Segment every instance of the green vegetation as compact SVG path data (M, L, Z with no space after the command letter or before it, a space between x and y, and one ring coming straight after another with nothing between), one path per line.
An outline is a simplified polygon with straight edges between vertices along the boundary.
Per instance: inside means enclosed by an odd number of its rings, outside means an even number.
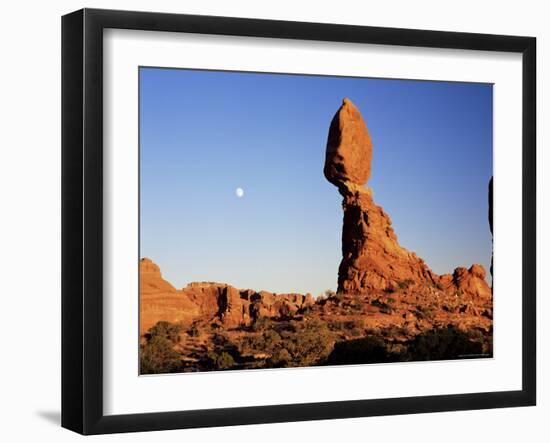
M218 370L225 370L230 369L236 365L235 361L232 355L227 352L223 351L221 353L213 352L209 352L207 356L208 361L208 365L209 365L211 369Z
M386 314L391 314L394 312L394 308L389 304L384 302L379 299L375 299L371 304L378 307L381 313Z
M266 317L258 317L253 323L251 329L256 332L264 330L270 327L272 323L272 320Z
M247 337L241 342L239 350L241 355L250 354L265 354L269 356L265 361L256 363L256 367L307 366L315 365L319 361L325 359L331 351L335 340L326 322L316 319L305 321L288 321L270 322L261 334L251 337Z
M336 343L334 349L324 363L330 365L355 364L407 361L443 360L466 358L488 357L492 355L492 335L478 330L467 333L453 326L448 327L429 330L402 344L396 344L391 340L401 333L408 332L402 328L387 328L380 331L386 338L371 336Z
M180 354L174 350L175 343L179 341L179 336L180 326L169 322L161 321L151 328L146 336L147 342L141 346L140 353L140 374L154 374L175 372L179 372L180 368Z
M443 360L472 357L480 357L483 353L483 346L479 341L475 341L470 335L453 326L448 326L450 327L431 330L417 336L410 343L407 350L408 356L410 360Z
M260 318L249 331L235 335L222 329L215 331L211 329L201 332L196 325L180 337L181 325L160 321L149 330L141 347L140 358L140 374L156 374L191 371L226 370L241 368L269 368L378 363L383 362L413 361L487 357L492 355L492 331L477 329L466 332L454 326L429 330L414 336L415 331L403 326L388 326L380 328L365 328L364 320L360 318L327 321L319 318L303 317L293 320ZM417 306L417 313L424 316L433 315L433 309ZM193 352L182 355L189 339ZM383 308L388 305L376 299L377 304Z
M279 367L288 367L292 361L292 357L286 348L280 347L274 350L272 355L268 361L268 366L276 368Z
M444 289L441 283L437 282L432 285L437 289L441 291L445 290Z
M434 308L432 307L418 305L420 306L417 306L416 314L418 318L423 319L427 319L429 320L434 318L435 314Z
M401 290L406 289L415 283L414 280L410 279L406 279L399 282L398 283L398 288L401 289Z
M157 337L163 337L175 343L180 342L180 333L182 329L180 324L175 323L171 323L167 321L159 321L149 330L148 334L150 338Z

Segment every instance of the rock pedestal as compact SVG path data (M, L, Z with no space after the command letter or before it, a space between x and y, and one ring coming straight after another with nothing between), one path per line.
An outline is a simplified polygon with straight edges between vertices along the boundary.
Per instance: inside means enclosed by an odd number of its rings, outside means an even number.
M324 173L328 181L336 186L343 197L342 206L343 210L342 257L338 275L338 292L352 294L363 294L378 290L391 291L397 288L416 286L428 286L451 292L460 290L469 291L480 297L491 297L491 292L485 281L485 272L481 265L475 265L469 270L458 267L453 275L440 276L434 273L419 256L400 246L389 216L373 201L372 190L364 187L371 174L372 142L366 125L358 109L349 99L345 99L332 120L328 135Z
M351 293L363 293L370 290L385 290L421 282L425 283L436 284L438 278L417 255L400 246L389 217L382 208L374 203L371 193L366 190L356 190L345 194L342 204L344 215L342 238L342 260L339 268L338 281L338 292Z

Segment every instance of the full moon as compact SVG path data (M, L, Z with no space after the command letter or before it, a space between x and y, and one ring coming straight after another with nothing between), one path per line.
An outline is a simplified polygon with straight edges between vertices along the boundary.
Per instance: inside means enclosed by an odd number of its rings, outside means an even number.
M244 193L244 190L243 189L239 187L235 191L236 196L239 198L243 197Z

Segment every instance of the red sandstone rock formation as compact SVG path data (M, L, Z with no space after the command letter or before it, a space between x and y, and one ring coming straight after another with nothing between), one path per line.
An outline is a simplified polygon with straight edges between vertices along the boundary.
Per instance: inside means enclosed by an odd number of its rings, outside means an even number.
M397 346L402 357L409 355L401 352L413 343L417 335L432 331L447 337L454 327L472 334L467 339L468 343L475 341L486 357L492 354L492 292L486 282L486 273L482 266L474 264L469 268L457 267L452 274L437 275L414 253L400 246L389 216L374 202L371 189L364 187L370 175L372 143L366 126L357 108L346 98L330 124L324 171L326 179L336 186L343 197L342 259L338 276L338 293L313 299L311 295L281 294L237 288L224 283L194 282L181 289L176 289L162 277L159 267L146 257L140 261L140 332L144 345L148 340L146 332L161 319L184 327L173 347L181 356L181 371L212 370L211 353L238 353L239 359L234 368L280 367L282 361L277 346L288 341L290 351L320 353L339 342L353 342L359 337L378 338L393 349ZM288 366L294 366L323 361L290 354L287 350ZM462 358L464 341L460 343L455 358ZM312 337L316 333L323 339L320 347ZM280 342L274 345L273 337L279 337ZM305 342L297 337L305 333ZM408 358L413 360L418 357L413 353ZM262 317L272 320L258 322ZM489 215L492 230L492 211ZM492 210L492 196L488 201Z
M339 187L351 184L363 185L369 180L371 171L372 147L370 135L359 111L349 99L345 98L343 104L334 117L330 125L326 150L326 156L324 174L328 181Z
M177 290L163 278L159 267L148 258L143 258L140 262L140 335L145 332L156 323L161 320L190 324L201 312L201 308L199 304L189 296Z
M217 323L222 326L229 328L249 325L261 317L278 318L293 315L300 309L313 304L313 299L311 295L294 294L275 294L264 291L258 292L248 289L240 290L226 284L211 282L194 282L179 290L163 279L159 267L148 258L143 258L140 262L140 330L142 335L158 321L163 320L171 322L178 322L188 326L197 321L208 323Z
M468 271L463 268L457 268L451 278L438 276L415 254L400 246L389 217L382 208L374 203L371 190L363 186L370 175L370 163L372 155L372 143L366 126L358 110L349 99L345 99L331 122L327 144L327 151L324 172L328 181L337 186L344 198L342 203L344 215L342 239L342 260L339 268L338 283L338 293L364 294L371 291L392 289L401 285L414 285L443 287L449 291L461 290L485 298L491 296L491 291L485 280L485 272L480 265L475 265Z

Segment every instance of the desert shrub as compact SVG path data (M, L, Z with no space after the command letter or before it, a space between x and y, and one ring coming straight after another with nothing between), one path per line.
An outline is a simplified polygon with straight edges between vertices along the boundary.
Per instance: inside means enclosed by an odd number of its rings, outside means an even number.
M400 355L389 352L383 340L379 338L369 336L367 337L339 342L335 344L334 349L327 358L326 363L328 365L361 364L400 361Z
M334 320L329 323L328 322L328 327L330 330L337 331L348 329L348 323L350 322L339 320Z
M189 330L188 329L187 334L191 337L197 337L201 334L200 333L199 327L195 324L193 324Z
M271 357L268 362L268 365L272 367L284 367L290 365L288 364L292 361L292 357L286 348L280 348L275 349Z
M406 289L415 283L414 280L410 279L404 279L406 280L399 281L397 285L399 289Z
M163 337L175 343L180 341L181 324L173 323L166 321L158 321L153 327L149 329L147 338L150 340L154 337Z
M385 337L389 338L393 338L397 336L406 336L411 332L405 327L394 326L390 326L381 330L380 333Z
M484 356L492 357L493 351L493 338L492 331L487 332L479 329L469 330L467 334L470 340L477 343L481 346L482 351L481 351Z
M307 321L277 322L272 324L270 329L265 330L260 334L253 337L245 337L240 344L240 353L265 353L272 356L265 363L267 367L309 366L316 364L327 356L332 349L334 340L326 322L318 319L311 319Z
M265 346L266 349L271 349L280 344L281 340L282 340L280 335L275 330L271 329L272 330L268 330L263 333L263 339Z
M345 299L345 295L343 293L339 292L335 292L331 290L327 290L326 292L325 290L325 296L327 297L327 301L337 305L341 304L344 300Z
M317 364L324 361L331 351L333 346L334 341L326 323L321 320L316 319L308 322L294 333L288 332L282 332L283 341L282 345L292 357L292 366L309 366Z
M377 299L371 302L372 306L377 306L380 310L381 313L386 314L392 314L394 310L394 308L390 305L378 299Z
M418 307L417 305L416 315L421 319L427 319L429 320L434 318L435 314L433 307L419 305Z
M468 358L468 356L478 356L483 353L483 348L481 343L472 341L468 334L453 326L449 326L444 328L433 329L418 335L410 342L408 348L409 360L444 360L462 358Z
M279 333L273 329L269 329L261 334L244 338L240 343L239 350L240 354L255 353L266 353L271 354L281 345L282 339Z
M259 331L264 330L272 326L272 321L270 318L266 317L258 317L254 322L252 325L251 329L256 332Z
M442 284L438 282L434 282L436 283L433 283L433 286L437 289L441 291L443 291L443 289L444 289Z
M140 356L140 374L155 374L177 372L180 366L180 356L173 348L173 342L166 337L161 335L153 335L141 349Z
M350 332L354 335L359 336L357 335L362 335L364 327L364 323L362 320L355 318L357 319L341 321L343 320L335 320L327 324L329 330ZM354 333L355 330L358 333Z
M312 313L312 309L311 306L307 306L300 308L298 311L298 313L303 315L306 316Z
M227 352L224 351L220 352L209 352L207 356L208 364L212 369L221 370L225 370L230 369L236 365L235 361L232 355Z

